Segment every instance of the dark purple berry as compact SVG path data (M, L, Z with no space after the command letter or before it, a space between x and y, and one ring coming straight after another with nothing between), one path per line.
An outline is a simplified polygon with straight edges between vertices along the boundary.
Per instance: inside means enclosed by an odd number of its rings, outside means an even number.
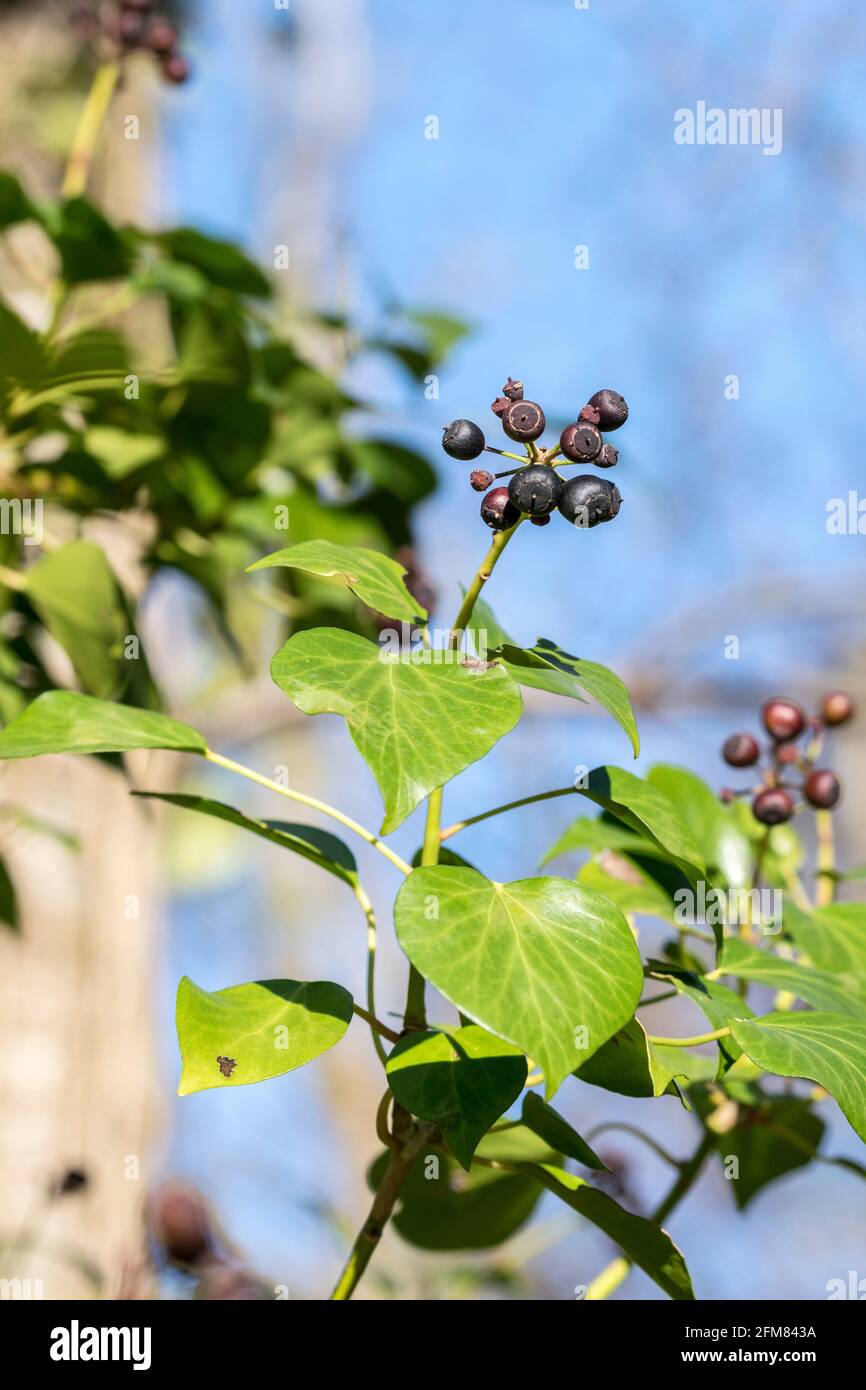
M551 466L543 464L533 464L520 470L511 477L508 486L508 494L513 505L520 511L532 517L545 516L555 509L561 495L563 484L559 475Z
M530 401L511 401L501 417L504 431L512 439L523 442L537 439L544 431L546 423L544 412L538 404Z
M145 13L151 11L154 5L154 0L122 0L122 4L121 9L129 11L136 11L141 13Z
M722 756L729 765L735 767L746 767L754 765L760 756L760 750L757 740L750 734L743 733L730 736L722 746Z
M505 385L502 389L502 393L504 397L511 401L519 401L523 400L524 394L524 386L522 381L516 380L509 377Z
M794 701L776 697L765 702L761 711L762 720L767 731L777 742L786 742L796 738L805 730L807 720L805 713Z
M494 481L494 476L490 471L479 469L475 469L470 474L470 483L473 489L480 492L486 491Z
M851 698L843 692L833 692L824 696L821 703L821 714L824 721L828 726L838 726L850 720L857 711Z
M789 792L782 788L768 788L759 792L752 802L752 810L756 819L763 824L772 826L786 822L793 816L795 807L794 801Z
M570 522L581 528L589 528L610 520L618 514L622 498L618 488L606 480L590 475L579 475L564 484L558 505L560 513Z
M504 530L514 525L519 518L520 514L510 501L508 489L503 486L492 489L483 499L481 505L481 517L490 528L496 530Z
M815 769L809 775L804 783L803 790L806 800L814 807L818 809L829 809L836 805L841 795L841 785L838 778L832 771L824 769Z
M598 424L600 429L605 432L617 429L623 425L628 417L628 406L623 397L616 391L606 389L596 392L587 403L598 412L599 416Z
M148 25L145 34L145 43L153 52L162 55L171 53L178 41L178 32L175 26L166 18L162 16L156 16Z
M599 455L602 445L602 439L598 427L587 421L579 421L567 426L562 432L560 439L560 446L564 455L573 461L588 462L594 460Z
M165 1248L171 1259L182 1264L191 1264L209 1252L212 1238L208 1210L205 1201L197 1191L177 1182L169 1182L152 1195L148 1205L149 1224L154 1236Z
M145 17L140 13L130 10L120 14L118 29L120 39L127 48L134 48L143 42L145 34Z
M478 457L485 447L485 436L478 425L468 419L457 419L444 428L442 443L444 451L456 459L469 460Z
M539 526L545 526L549 524L551 518L549 514L546 515L529 517L532 525Z
M619 452L615 447L608 443L604 443L601 448L598 455L593 461L596 466L607 468L615 466L618 462Z

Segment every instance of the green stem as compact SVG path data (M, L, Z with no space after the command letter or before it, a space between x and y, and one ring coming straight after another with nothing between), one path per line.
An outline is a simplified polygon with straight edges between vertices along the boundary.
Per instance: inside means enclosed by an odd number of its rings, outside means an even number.
M373 1013L353 1003L353 1012L365 1021L375 1033L394 1043L399 1041L401 1035L388 1027L375 1017Z
M816 885L816 906L824 906L833 902L835 891L835 881L832 875L835 865L835 852L833 823L831 811L819 809L816 813L816 827L818 839L818 877Z
M610 1121L595 1126L586 1136L588 1143L592 1143L598 1135L604 1132L615 1131L627 1133L639 1139L656 1153L660 1158L671 1166L678 1170L682 1169L682 1163L671 1154L653 1138L638 1127L624 1122Z
M120 65L114 61L100 65L96 73L82 112L69 156L62 186L62 196L69 199L80 197L85 193L93 159L101 130L120 75Z
M442 842L466 828L503 813L529 804L576 793L576 788L571 786L566 787L528 796L499 806L456 823L443 830L440 837Z
M462 604L452 628L452 645L456 647L460 635L465 629L484 586L491 575L501 555L519 526L523 520L522 515L512 527L496 533L487 553L467 590Z
M647 1035L647 1042L662 1046L673 1046L686 1047L695 1046L711 1042L731 1035L730 1027L723 1027L711 1032L683 1038Z
M367 925L367 955L366 988L367 1010L372 1017L376 1018L375 995L375 971L377 940L377 929L375 915L370 899L361 885L357 883L353 890L364 915ZM375 1051L383 1067L387 1064L387 1057L378 1032L371 1024L371 1035Z
M708 1157L715 1147L715 1137L707 1130L691 1158L681 1165L680 1173L664 1199L652 1214L651 1220L659 1226L690 1190ZM623 1257L617 1257L590 1283L586 1297L588 1301L604 1300L623 1283L631 1268L631 1261Z
M355 1240L343 1270L331 1295L332 1301L346 1301L351 1298L381 1238L382 1233L391 1215L401 1189L416 1159L427 1144L438 1134L435 1125L425 1123L416 1125L412 1128L407 1139L398 1147L391 1150L387 1167L375 1195L366 1220Z
M317 811L337 821L356 834L385 857L405 875L411 874L411 867L386 844L366 828L334 807L315 798L282 785L244 765L215 752L208 748L203 755L207 761L233 772L284 797Z

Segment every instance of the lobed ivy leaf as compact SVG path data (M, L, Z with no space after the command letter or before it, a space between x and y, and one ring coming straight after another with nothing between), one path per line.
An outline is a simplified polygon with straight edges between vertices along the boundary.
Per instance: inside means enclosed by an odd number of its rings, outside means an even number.
M764 1070L782 1076L807 1078L823 1086L833 1097L857 1134L866 1141L866 1019L827 1012L776 1012L751 1020L732 1021L731 1026L735 1039L749 1059Z
M249 816L221 802L196 795L149 792L133 792L134 796L162 801L183 809L189 809L225 821L300 855L353 888L358 884L357 864L353 855L340 838L316 827L279 821L264 821Z
M485 755L516 723L521 713L521 696L508 674L498 666L475 672L457 652L388 653L361 636L336 629L315 629L296 633L275 656L271 668L274 681L305 714L334 713L346 718L353 741L375 776L386 804L381 833L386 835L400 825L428 794Z
M651 1220L629 1213L607 1194L593 1187L584 1180L554 1165L529 1163L519 1165L520 1171L533 1175L545 1188L602 1231L673 1300L694 1300L694 1294L689 1273L681 1252L664 1229Z
M82 754L129 751L144 748L159 748L203 754L208 750L203 736L189 726L161 713L118 704L76 692L50 691L39 696L0 733L0 760L69 752Z
M121 234L94 204L85 198L76 197L57 204L44 205L41 211L41 221L48 235L54 243L60 256L63 280L69 285L90 281L123 278L131 268L133 256L128 239Z
M521 1118L524 1126L535 1134L555 1150L594 1170L610 1171L605 1163L563 1117L538 1095L530 1091L524 1097Z
M312 540L287 547L263 558L248 567L247 573L274 567L294 568L321 577L340 579L363 603L388 618L412 623L427 616L426 611L406 588L403 577L407 572L404 566L386 556L362 547L338 544L324 540Z
M734 976L776 990L787 991L819 1010L835 1013L858 1015L866 1019L866 998L859 995L857 982L846 975L825 972L756 948L737 938L726 939L718 973Z
M307 1064L334 1046L344 1036L353 1015L352 996L342 986L329 982L299 982L291 980L260 981L208 992L184 976L177 987L176 1023L183 1068L177 1094L188 1095L202 1090L250 1084L278 1076Z
M392 1049L385 1066L390 1087L397 1101L418 1118L437 1123L446 1142L464 1169L470 1170L472 1156L481 1138L521 1093L528 1073L524 1054L474 1024L455 1029L411 1033L402 1038Z
M641 993L642 977L639 954L627 921L611 902L573 882L555 878L536 878L505 884L493 882L471 869L439 866L414 870L401 887L394 907L397 938L410 961L459 1011L531 1056L544 1072L548 1097L552 1096L581 1055L589 1057L630 1018Z

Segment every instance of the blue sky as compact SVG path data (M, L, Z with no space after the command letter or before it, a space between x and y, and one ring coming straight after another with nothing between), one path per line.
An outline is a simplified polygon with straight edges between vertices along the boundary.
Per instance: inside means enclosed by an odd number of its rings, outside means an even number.
M866 344L862 204L866 111L861 100L864 30L847 3L713 3L595 0L584 10L565 0L417 0L310 0L321 14L324 83L358 71L360 116L348 132L323 122L319 171L330 211L322 223L322 301L335 303L337 235L349 248L353 312L373 326L386 293L406 304L454 311L475 329L441 374L439 400L429 401L378 358L354 366L353 383L377 402L386 428L426 449L441 469L442 486L421 517L422 548L449 611L488 540L463 468L438 450L441 425L454 416L476 417L496 444L499 428L488 407L507 375L521 376L552 419L572 417L594 389L612 385L630 400L616 480L626 500L615 524L580 534L562 524L523 529L487 596L519 639L543 635L620 670L637 651L651 675L670 672L672 708L643 719L645 761L684 760L717 782L720 734L749 716L736 690L815 695L819 668L862 642L866 536L827 534L826 504L864 485L861 412ZM190 42L198 73L191 87L166 101L165 214L235 237L261 255L271 246L275 202L301 224L308 190L292 181L292 151L317 135L299 124L293 27L311 22L306 0L280 15L265 1L207 0ZM575 762L625 761L620 733L603 721L561 717L512 736L499 763L465 774L455 807L563 784ZM796 1231L776 1264L762 1249L767 1214L781 1198L769 1193L732 1244L723 1210L712 1200L696 1262L706 1290L730 1298L750 1268L764 1267L796 1297L813 1296ZM782 150L772 158L755 145L681 146L673 142L674 112L702 101L711 106L782 109ZM481 844L491 871L544 848L563 821L552 814L533 827L501 823ZM242 1236L263 1256L272 1252L274 1212L252 1183L236 1195ZM814 1211L816 1194L843 1229L841 1181L823 1173L789 1185ZM724 717L709 698L696 710L677 707L676 687L696 678L731 693ZM244 1097L244 1122L289 1114L287 1086ZM215 1095L194 1102L230 1146L240 1124ZM181 1126L178 1150L191 1166L202 1162L200 1129ZM296 1159L314 1187L325 1149L312 1141ZM826 594L849 611L829 625L809 615ZM362 776L357 807L375 817L375 803ZM724 639L739 636L740 661L725 660ZM573 266L578 244L589 248L589 268ZM739 378L739 399L725 398L730 374ZM424 139L429 116L438 118L438 140ZM194 944L196 911L181 909Z

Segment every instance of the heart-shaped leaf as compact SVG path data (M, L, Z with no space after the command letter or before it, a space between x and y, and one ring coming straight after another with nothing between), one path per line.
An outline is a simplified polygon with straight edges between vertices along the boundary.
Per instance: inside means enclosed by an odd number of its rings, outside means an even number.
M861 1138L866 1140L866 1022L862 1018L822 1012L777 1012L747 1021L732 1021L731 1026L735 1039L751 1061L765 1070L782 1076L807 1078L823 1086L834 1098L851 1125Z
M552 1095L581 1058L589 1057L630 1018L641 992L642 976L639 953L626 919L611 902L568 880L541 877L501 885L470 869L439 866L414 870L401 887L395 905L395 925L400 944L415 968L463 1013L528 1054L544 1071L548 1096Z
M352 1018L353 1004L351 995L341 985L320 981L267 980L206 992L185 976L177 986L176 1023L183 1068L177 1094L184 1095L211 1088L252 1084L289 1072L315 1059L341 1040Z
M204 754L208 748L201 735L189 726L157 712L118 704L75 692L53 691L41 695L23 710L19 716L0 733L0 759L18 758L65 752L81 753L123 752L143 748L160 748Z
M728 974L776 990L788 991L817 1009L833 1013L854 1014L866 1018L866 999L857 994L857 982L844 975L824 972L755 948L737 938L726 939L719 971L722 975Z
M609 1196L593 1187L584 1180L554 1165L546 1164L520 1164L520 1171L531 1174L549 1191L610 1237L633 1263L639 1266L673 1300L694 1300L694 1295L690 1277L682 1254L665 1230L654 1222L628 1212Z
M355 744L373 772L384 797L386 811L380 834L387 834L399 826L424 797L483 756L520 719L521 699L517 688L503 667L474 670L457 652L443 651L391 654L359 635L335 629L315 629L296 633L275 656L271 668L274 681L306 714L335 713L345 717Z
M397 1043L389 1055L386 1069L390 1086L397 1101L418 1118L437 1123L449 1147L464 1168L469 1169L473 1153L484 1134L520 1094L527 1076L526 1060L522 1053L474 1024L457 1029L408 1034Z
M524 1098L521 1117L524 1125L555 1150L594 1170L609 1171L608 1167L565 1119L539 1096L533 1092L528 1092Z
M233 824L294 852L309 860L354 888L358 881L356 860L347 846L337 837L316 827L279 821L263 821L250 817L223 803L199 796L183 794L167 794L152 792L134 792L135 796L163 801L180 808L193 810Z
M314 540L297 544L274 552L248 567L249 572L275 567L293 568L322 577L340 579L363 603L388 618L409 622L426 617L426 611L406 588L403 577L408 571L393 559L370 549L339 544L323 540Z

